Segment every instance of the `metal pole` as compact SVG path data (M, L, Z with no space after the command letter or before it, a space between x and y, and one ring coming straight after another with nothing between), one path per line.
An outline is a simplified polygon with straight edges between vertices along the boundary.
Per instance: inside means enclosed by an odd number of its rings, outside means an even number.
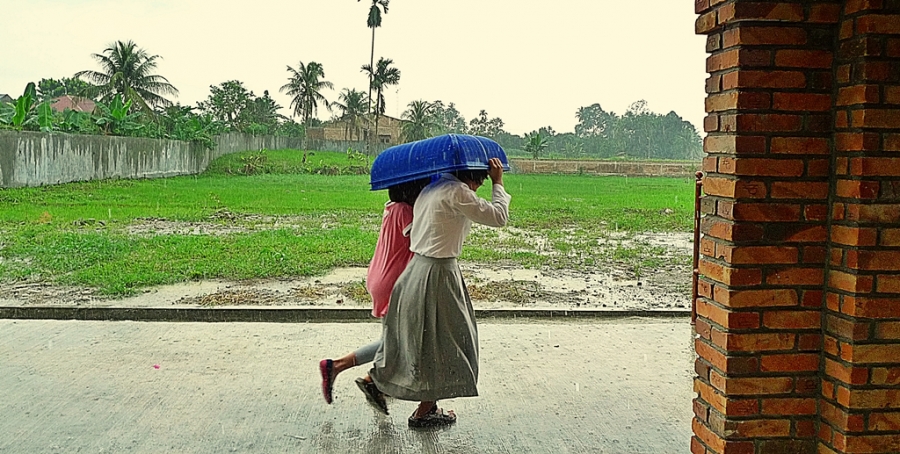
M700 202L701 198L703 173L699 171L695 175L696 179L695 188L694 221L693 258L692 275L693 273L692 292L691 319L692 326L695 323L697 316L696 306L697 306L699 273L700 225L701 212L700 209Z

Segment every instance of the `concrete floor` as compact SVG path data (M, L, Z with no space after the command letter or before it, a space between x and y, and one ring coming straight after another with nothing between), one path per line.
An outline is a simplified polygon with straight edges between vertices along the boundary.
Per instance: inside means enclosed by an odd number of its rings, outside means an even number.
M372 411L351 379L366 372L362 367L338 377L334 405L326 405L321 396L316 361L327 356L337 357L379 336L380 325L373 323L199 323L0 320L0 453L407 453L687 453L691 432L692 331L687 319L646 319L539 321L506 321L494 319L480 323L481 351L480 397L442 401L441 406L456 411L459 423L446 429L410 430L405 423L415 403L390 400L391 416L383 416Z

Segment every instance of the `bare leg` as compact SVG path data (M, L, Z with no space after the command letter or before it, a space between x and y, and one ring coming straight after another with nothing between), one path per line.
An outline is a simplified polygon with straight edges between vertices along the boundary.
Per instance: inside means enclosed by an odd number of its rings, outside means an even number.
M322 384L323 396L327 404L333 403L333 384L338 374L359 364L373 361L376 354L382 343L380 339L337 359L324 359L319 362L319 368L322 379ZM368 389L366 385L371 384L371 378L367 376L365 379L357 379L357 385L361 381L361 389ZM379 409L386 408L382 410L387 414L386 405L378 405ZM383 402L383 398L379 400Z
M436 403L435 401L421 401L417 409L414 414L414 418L420 418L431 412L434 407Z
M333 367L332 380L340 373L357 365L357 359L354 351L342 357L334 360L333 361Z

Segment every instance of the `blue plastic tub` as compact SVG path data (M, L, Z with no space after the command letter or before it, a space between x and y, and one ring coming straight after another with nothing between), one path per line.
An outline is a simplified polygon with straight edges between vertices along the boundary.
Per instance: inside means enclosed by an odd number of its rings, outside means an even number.
M508 160L503 148L493 140L479 136L456 134L449 134L390 147L377 156L372 165L370 173L371 190L385 189L391 186L433 176L440 173L462 170L488 169L488 159L499 158L503 165L504 170L509 170Z

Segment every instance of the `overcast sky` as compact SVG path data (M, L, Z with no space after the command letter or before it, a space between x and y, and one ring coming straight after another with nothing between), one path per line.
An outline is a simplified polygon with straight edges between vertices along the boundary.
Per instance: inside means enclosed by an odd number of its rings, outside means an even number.
M559 132L573 131L577 108L599 102L604 109L622 114L633 101L646 99L651 110L664 114L673 110L701 130L703 117L705 38L693 34L694 13L691 1L661 0L442 0L392 0L375 39L375 57L392 58L401 73L400 85L386 92L388 115L399 116L411 100L454 102L468 121L484 108L491 117L501 117L510 133L521 134L549 125ZM79 70L100 69L91 57L116 40L133 40L139 46L161 57L157 73L167 78L181 93L174 101L192 106L209 95L209 86L237 78L258 96L266 89L286 111L291 99L277 91L287 80L286 66L316 61L324 65L325 79L334 83L335 89L324 94L331 101L342 88L366 89L367 79L359 67L369 63L371 31L365 26L370 0L217 0L0 0L0 92L18 96L30 80L69 77ZM321 108L318 118L329 119L329 113Z

